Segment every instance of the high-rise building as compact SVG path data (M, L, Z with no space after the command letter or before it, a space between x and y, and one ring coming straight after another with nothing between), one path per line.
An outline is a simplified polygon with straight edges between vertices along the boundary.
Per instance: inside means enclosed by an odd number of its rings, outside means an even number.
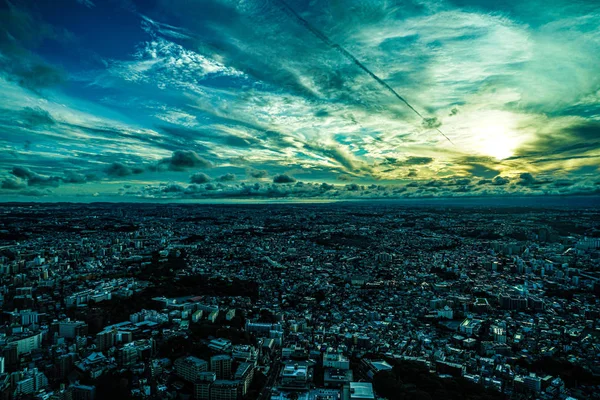
M238 400L238 388L239 382L230 380L217 380L211 385L210 392L210 400Z
M62 379L66 378L71 371L73 367L74 363L74 354L68 353L70 354L64 354L58 357L56 361L56 376L58 379Z
M254 364L247 362L243 362L239 364L234 375L234 379L240 382L239 387L239 391L240 397L244 398L248 391L252 382L254 375Z
M132 367L138 360L138 350L135 346L127 345L121 348L117 351L118 361L121 366L127 368Z
M206 372L208 369L208 363L203 360L193 356L189 356L180 358L175 361L175 369L178 376L187 381L191 382L195 382L198 378L202 372Z
M219 355L211 357L210 361L211 367L211 371L216 374L217 379L221 380L226 379L230 379L232 372L232 358L228 355Z
M18 347L17 343L9 343L3 347L2 351L2 355L4 360L4 367L7 372L15 371L18 367L20 359L19 358Z
M116 337L117 333L116 329L111 329L113 330L108 330L100 332L96 335L96 341L97 347L99 351L105 351L109 349L115 345Z
M203 372L198 375L198 379L194 383L194 395L195 399L200 400L210 400L210 389L212 385L216 379L216 374L213 372Z
M66 321L62 321L58 323L58 333L59 337L67 338L72 340L78 336L87 336L87 324L82 321L72 321L68 320Z

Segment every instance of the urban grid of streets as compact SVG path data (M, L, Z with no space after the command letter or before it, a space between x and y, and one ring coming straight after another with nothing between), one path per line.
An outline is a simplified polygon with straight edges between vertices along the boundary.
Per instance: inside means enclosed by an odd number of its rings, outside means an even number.
M2 307L0 399L89 399L116 398L279 399L472 398L518 398L569 399L598 398L600 391L600 283L600 217L598 208L472 208L412 207L384 203L378 204L197 205L101 204L4 204L0 209L0 300Z

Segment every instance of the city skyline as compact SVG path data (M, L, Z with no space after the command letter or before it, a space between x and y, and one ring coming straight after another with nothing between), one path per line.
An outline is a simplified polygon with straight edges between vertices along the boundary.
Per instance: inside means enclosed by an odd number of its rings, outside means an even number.
M598 160L600 153L600 34L600 7L595 1L521 1L487 2L474 0L401 2L361 1L205 1L63 0L51 3L0 0L0 183L0 199L8 201L83 201L304 200L389 199L466 196L599 195Z

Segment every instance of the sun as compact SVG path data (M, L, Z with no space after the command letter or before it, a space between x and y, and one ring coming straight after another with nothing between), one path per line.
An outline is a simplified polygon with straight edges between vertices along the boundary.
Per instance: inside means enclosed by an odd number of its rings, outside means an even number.
M478 146L481 153L493 157L498 160L502 160L510 157L513 155L518 143L517 142L515 133L509 129L501 125L494 124L483 127L479 129L479 142Z

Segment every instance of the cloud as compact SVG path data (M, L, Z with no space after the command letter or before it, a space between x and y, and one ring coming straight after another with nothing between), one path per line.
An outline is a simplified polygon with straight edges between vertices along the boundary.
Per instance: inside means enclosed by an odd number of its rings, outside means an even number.
M2 189L13 190L19 190L24 189L27 185L23 182L11 177L8 177L3 180L2 179L1 187Z
M491 182L492 185L498 186L502 186L507 184L511 181L509 179L501 176L496 176Z
M53 192L48 189L44 190L34 189L28 189L18 192L18 194L23 196L38 197L42 197L47 196L53 193Z
M435 117L431 118L424 118L422 122L422 126L427 129L436 129L442 126L442 123Z
M39 107L25 107L20 113L20 117L24 124L31 127L46 126L51 126L57 123L52 116L48 111L43 109Z
M55 176L46 176L38 174L32 171L28 168L19 166L16 166L12 168L11 174L19 178L26 180L28 186L34 186L57 187L60 185L62 178Z
M106 174L112 177L125 177L134 174L134 169L120 162L114 162L108 166L105 170ZM138 171L140 170L135 170Z
M28 186L32 186L53 187L58 187L63 179L57 176L44 176L36 174L28 179Z
M426 157L410 156L404 160L395 162L395 165L400 166L407 166L422 165L426 165L432 163L434 160L430 157Z
M14 176L24 179L29 179L35 176L36 174L28 168L19 166L14 166L11 172Z
M236 175L232 173L228 173L218 177L218 181L222 182L226 182L235 181L236 179Z
M251 168L247 168L246 171L247 176L257 179L260 179L268 177L268 171L263 169L262 170Z
M291 183L296 182L296 179L288 175L284 174L280 174L273 177L273 183L279 184L284 183Z
M194 174L190 177L190 182L196 184L203 184L211 181L211 179L208 175L204 173L199 172Z
M66 183L79 184L86 183L91 176L87 176L74 171L67 171L64 176L62 180Z
M340 181L350 181L354 179L351 175L345 174L339 174L341 175L337 175L336 179Z
M184 171L191 168L211 168L213 163L199 156L195 151L189 150L178 150L173 152L172 156L161 161L162 164L166 164L170 170L175 171Z

